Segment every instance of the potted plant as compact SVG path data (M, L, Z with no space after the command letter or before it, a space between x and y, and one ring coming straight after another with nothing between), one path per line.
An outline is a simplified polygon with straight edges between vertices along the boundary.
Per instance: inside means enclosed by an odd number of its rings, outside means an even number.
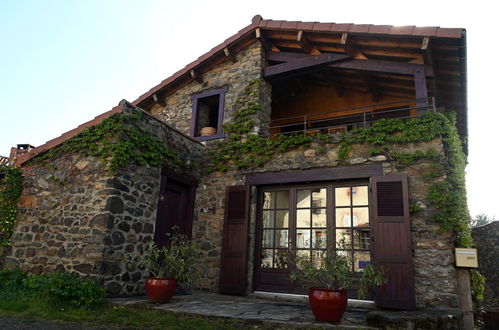
M181 285L184 289L188 289L198 274L196 264L200 255L194 242L190 240L184 235L178 234L174 234L170 240L168 245L160 248L153 243L149 244L143 253L138 258L138 267L150 273L145 282L145 289L149 300L159 303L164 303L169 301L175 292L177 284Z
M309 303L312 309L314 315L317 320L327 322L339 322L341 319L346 308L348 299L347 294L347 289L351 286L354 276L350 259L347 255L346 251L341 251L330 249L322 251L322 257L314 260L309 258L297 257L295 251L291 252L292 264L297 265L291 271L291 281L300 280L303 287L309 288ZM376 269L372 264L368 264L363 270L360 280L360 286L358 292L359 298L364 298L373 286L379 286L385 283L382 270Z

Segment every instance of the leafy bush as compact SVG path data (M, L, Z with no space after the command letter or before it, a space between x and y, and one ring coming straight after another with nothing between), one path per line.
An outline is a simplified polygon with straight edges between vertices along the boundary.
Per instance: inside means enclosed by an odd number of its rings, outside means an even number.
M66 306L71 308L92 309L102 306L105 301L105 292L95 279L89 278L82 278L66 272L55 272L37 275L35 274L27 275L22 273L18 270L0 270L0 296L6 298L14 296L22 292L25 297L35 297L46 302L49 305L56 307Z
M0 246L9 244L10 238L12 234L13 228L17 215L18 202L22 192L23 186L22 174L20 170L13 167L0 165Z
M4 270L0 270L0 297L4 299L18 295L22 290L23 292L24 287L23 283L27 277L27 275L23 273L16 269L12 270L2 269Z

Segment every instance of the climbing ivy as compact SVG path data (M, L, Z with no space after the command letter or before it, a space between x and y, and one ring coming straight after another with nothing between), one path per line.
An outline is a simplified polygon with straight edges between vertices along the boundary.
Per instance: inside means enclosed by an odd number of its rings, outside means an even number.
M18 202L22 192L23 186L22 172L18 168L7 166L0 166L0 246L4 246L9 244L9 241L12 234L14 224L16 219Z
M135 110L130 114L120 113L112 115L99 124L94 126L89 127L74 137L55 147L35 157L33 160L44 163L63 153L73 152L88 156L93 156L105 160L109 160L109 165L111 170L126 166L130 164L160 166L168 162L178 168L182 163L177 153L165 147L163 142L139 125L139 121L143 115L140 111Z

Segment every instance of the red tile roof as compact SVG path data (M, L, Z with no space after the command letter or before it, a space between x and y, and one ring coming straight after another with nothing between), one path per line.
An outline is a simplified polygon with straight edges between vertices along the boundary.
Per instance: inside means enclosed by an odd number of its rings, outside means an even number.
M465 30L461 28L422 27L410 26L403 26L381 25L344 23L340 24L332 23L310 22L274 20L265 20L258 14L252 19L252 23L241 30L240 31L206 53L202 55L196 60L190 63L183 68L164 80L159 84L140 96L132 103L137 106L155 93L182 77L190 73L190 71L224 50L227 47L236 42L249 33L253 33L256 28L271 30L302 30L306 32L318 32L341 33L347 32L354 34L385 35L408 36L423 36L461 39Z

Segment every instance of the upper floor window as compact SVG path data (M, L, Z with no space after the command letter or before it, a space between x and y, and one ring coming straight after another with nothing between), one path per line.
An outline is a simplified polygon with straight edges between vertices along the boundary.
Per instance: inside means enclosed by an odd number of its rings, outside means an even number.
M224 137L223 131L224 103L225 94L227 91L227 87L224 88L198 94L191 97L193 110L192 111L192 115L190 131L190 135L201 141L215 139Z

